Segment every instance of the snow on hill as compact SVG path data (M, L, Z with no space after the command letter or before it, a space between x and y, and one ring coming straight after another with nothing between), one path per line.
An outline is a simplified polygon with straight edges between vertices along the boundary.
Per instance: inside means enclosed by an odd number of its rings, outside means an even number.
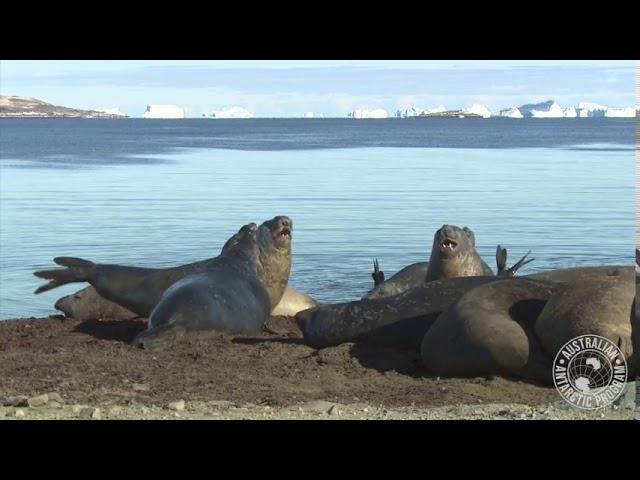
M375 109L371 110L365 109L357 109L354 111L349 113L347 116L355 119L381 119L388 118L388 112L383 109Z
M210 115L204 115L209 118L226 119L239 119L254 118L254 114L242 107L236 106L232 106L221 110L212 112Z
M112 107L114 108L109 108L99 109L96 111L103 113L111 115L118 117L126 117L127 115L118 108L120 107Z
M107 112L95 110L85 110L53 105L32 97L18 96L0 96L0 117L64 118L111 118L125 116L123 113L115 114L109 111Z

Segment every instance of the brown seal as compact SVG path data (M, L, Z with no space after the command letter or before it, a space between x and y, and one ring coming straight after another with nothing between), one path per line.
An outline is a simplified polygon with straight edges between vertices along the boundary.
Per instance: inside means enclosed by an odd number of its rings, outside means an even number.
M533 331L536 319L548 300L562 287L558 283L536 281L519 278L512 278L481 285L465 293L460 299L441 314L424 336L421 346L421 354L426 370L434 375L461 377L500 375L528 379L548 384L552 382L552 362L543 350Z

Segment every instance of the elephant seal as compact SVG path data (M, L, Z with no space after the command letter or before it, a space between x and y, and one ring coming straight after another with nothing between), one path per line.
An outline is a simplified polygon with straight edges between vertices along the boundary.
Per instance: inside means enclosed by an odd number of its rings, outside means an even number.
M534 322L546 303L562 286L556 283L536 281L518 278L497 281L479 286L469 291L440 315L422 339L421 356L426 370L431 374L450 377L460 377L502 375L533 380L548 384L552 382L552 363L533 333Z
M372 273L375 282L376 276L384 281L378 284L369 292L362 297L362 299L372 299L393 296L408 290L426 282L426 278L429 265L429 262L418 262L405 267L385 282L383 272L379 270L379 264L376 259L374 266L374 273ZM507 250L498 244L496 254L496 261L498 270L497 278L512 278L518 270L535 259L527 259L530 251L511 267L507 267ZM378 273L382 273L381 277Z
M79 291L61 298L55 303L55 308L63 312L67 317L82 321L99 319L124 320L139 318L137 314L115 303L101 297L93 286L89 286ZM320 304L309 296L290 287L287 287L281 300L271 313L272 315L293 316L299 312Z
M578 336L590 334L604 337L618 345L627 360L633 355L632 324L635 312L632 306L635 295L635 283L622 276L602 276L598 278L589 278L565 285L559 292L550 299L535 322L535 332L547 354L554 357L565 343Z
M74 293L61 298L55 303L54 307L64 313L66 317L72 318L82 321L98 319L127 320L140 317L137 314L115 303L105 299L99 294L93 286L89 286Z
M378 284L370 291L361 298L364 299L371 299L387 297L401 293L421 284L425 282L429 263L427 262L419 262L409 265L403 268L390 278L384 281L384 275L378 277ZM374 265L374 272L372 276L376 274L376 265ZM378 271L382 274L378 266Z
M271 310L271 301L269 295L258 274L260 252L257 235L258 228L254 223L243 226L237 241L227 249L204 271L190 274L177 281L166 290L149 317L148 328L134 339L133 344L146 349L159 349L165 347L189 331L213 330L230 333L250 333L258 331L264 326Z
M37 271L33 274L50 281L36 290L36 294L73 282L89 282L103 298L124 307L142 317L148 317L166 289L182 278L190 274L207 270L215 261L217 257L180 266L165 268L147 268L94 263L87 260L70 257L56 257L53 262L68 268ZM293 226L291 219L285 216L278 216L265 222L258 228L257 237L259 248L258 274L270 295L272 307L276 306L281 298L287 285L291 267L291 242ZM223 248L223 252L238 242L237 233L228 240Z
M475 237L472 231L467 227L460 228L452 225L444 225L434 233L433 244L426 277L426 282L447 278L475 276L490 276L495 274L482 259L475 248Z
M271 314L275 316L294 316L298 313L307 309L315 307L319 305L319 303L309 296L290 287L287 287L280 301L272 311Z
M460 297L473 288L496 280L495 276L472 276L438 280L425 283L394 296L377 299L368 299L336 304L321 305L298 313L296 319L303 334L305 343L318 348L338 345L345 342L361 341L386 346L418 350L424 334L444 309L457 301Z
M605 277L621 277L631 281L634 277L634 271L633 267L625 266L592 266L590 267L575 267L542 272L521 276L524 278L565 283L575 283L584 280Z

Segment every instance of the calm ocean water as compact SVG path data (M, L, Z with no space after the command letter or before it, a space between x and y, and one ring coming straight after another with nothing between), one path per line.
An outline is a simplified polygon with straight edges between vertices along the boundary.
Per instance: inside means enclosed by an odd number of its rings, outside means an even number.
M408 263L428 259L434 231L445 223L470 226L475 232L479 252L492 267L497 243L507 247L512 262L531 248L535 260L522 273L567 266L634 263L634 190L635 119L515 120L506 119L350 120L346 119L236 120L71 120L1 119L0 124L0 319L53 314L55 300L84 286L77 283L36 296L32 292L42 282L31 274L34 270L53 266L53 256L80 256L94 261L146 266L172 266L217 255L224 242L241 224L287 214L294 219L293 270L290 284L322 301L342 301L358 298L371 287L371 260L377 256L387 277Z

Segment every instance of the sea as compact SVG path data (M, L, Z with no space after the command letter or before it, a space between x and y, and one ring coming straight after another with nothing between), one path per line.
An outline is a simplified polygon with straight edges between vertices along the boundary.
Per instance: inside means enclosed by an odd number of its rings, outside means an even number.
M377 258L387 278L409 263L428 260L434 232L444 224L469 226L474 232L479 253L493 267L497 244L507 248L510 264L530 250L534 261L523 268L522 274L557 268L590 265L633 265L636 240L635 194L636 119L464 119L450 118L362 120L346 119L147 120L143 119L19 119L0 119L0 319L49 316L56 313L55 300L87 285L73 283L36 296L33 292L44 281L32 275L35 270L54 267L54 256L75 256L103 263L155 267L173 266L217 256L223 244L241 225L287 214L293 219L293 262L290 285L324 303L356 300L372 287L372 261Z

